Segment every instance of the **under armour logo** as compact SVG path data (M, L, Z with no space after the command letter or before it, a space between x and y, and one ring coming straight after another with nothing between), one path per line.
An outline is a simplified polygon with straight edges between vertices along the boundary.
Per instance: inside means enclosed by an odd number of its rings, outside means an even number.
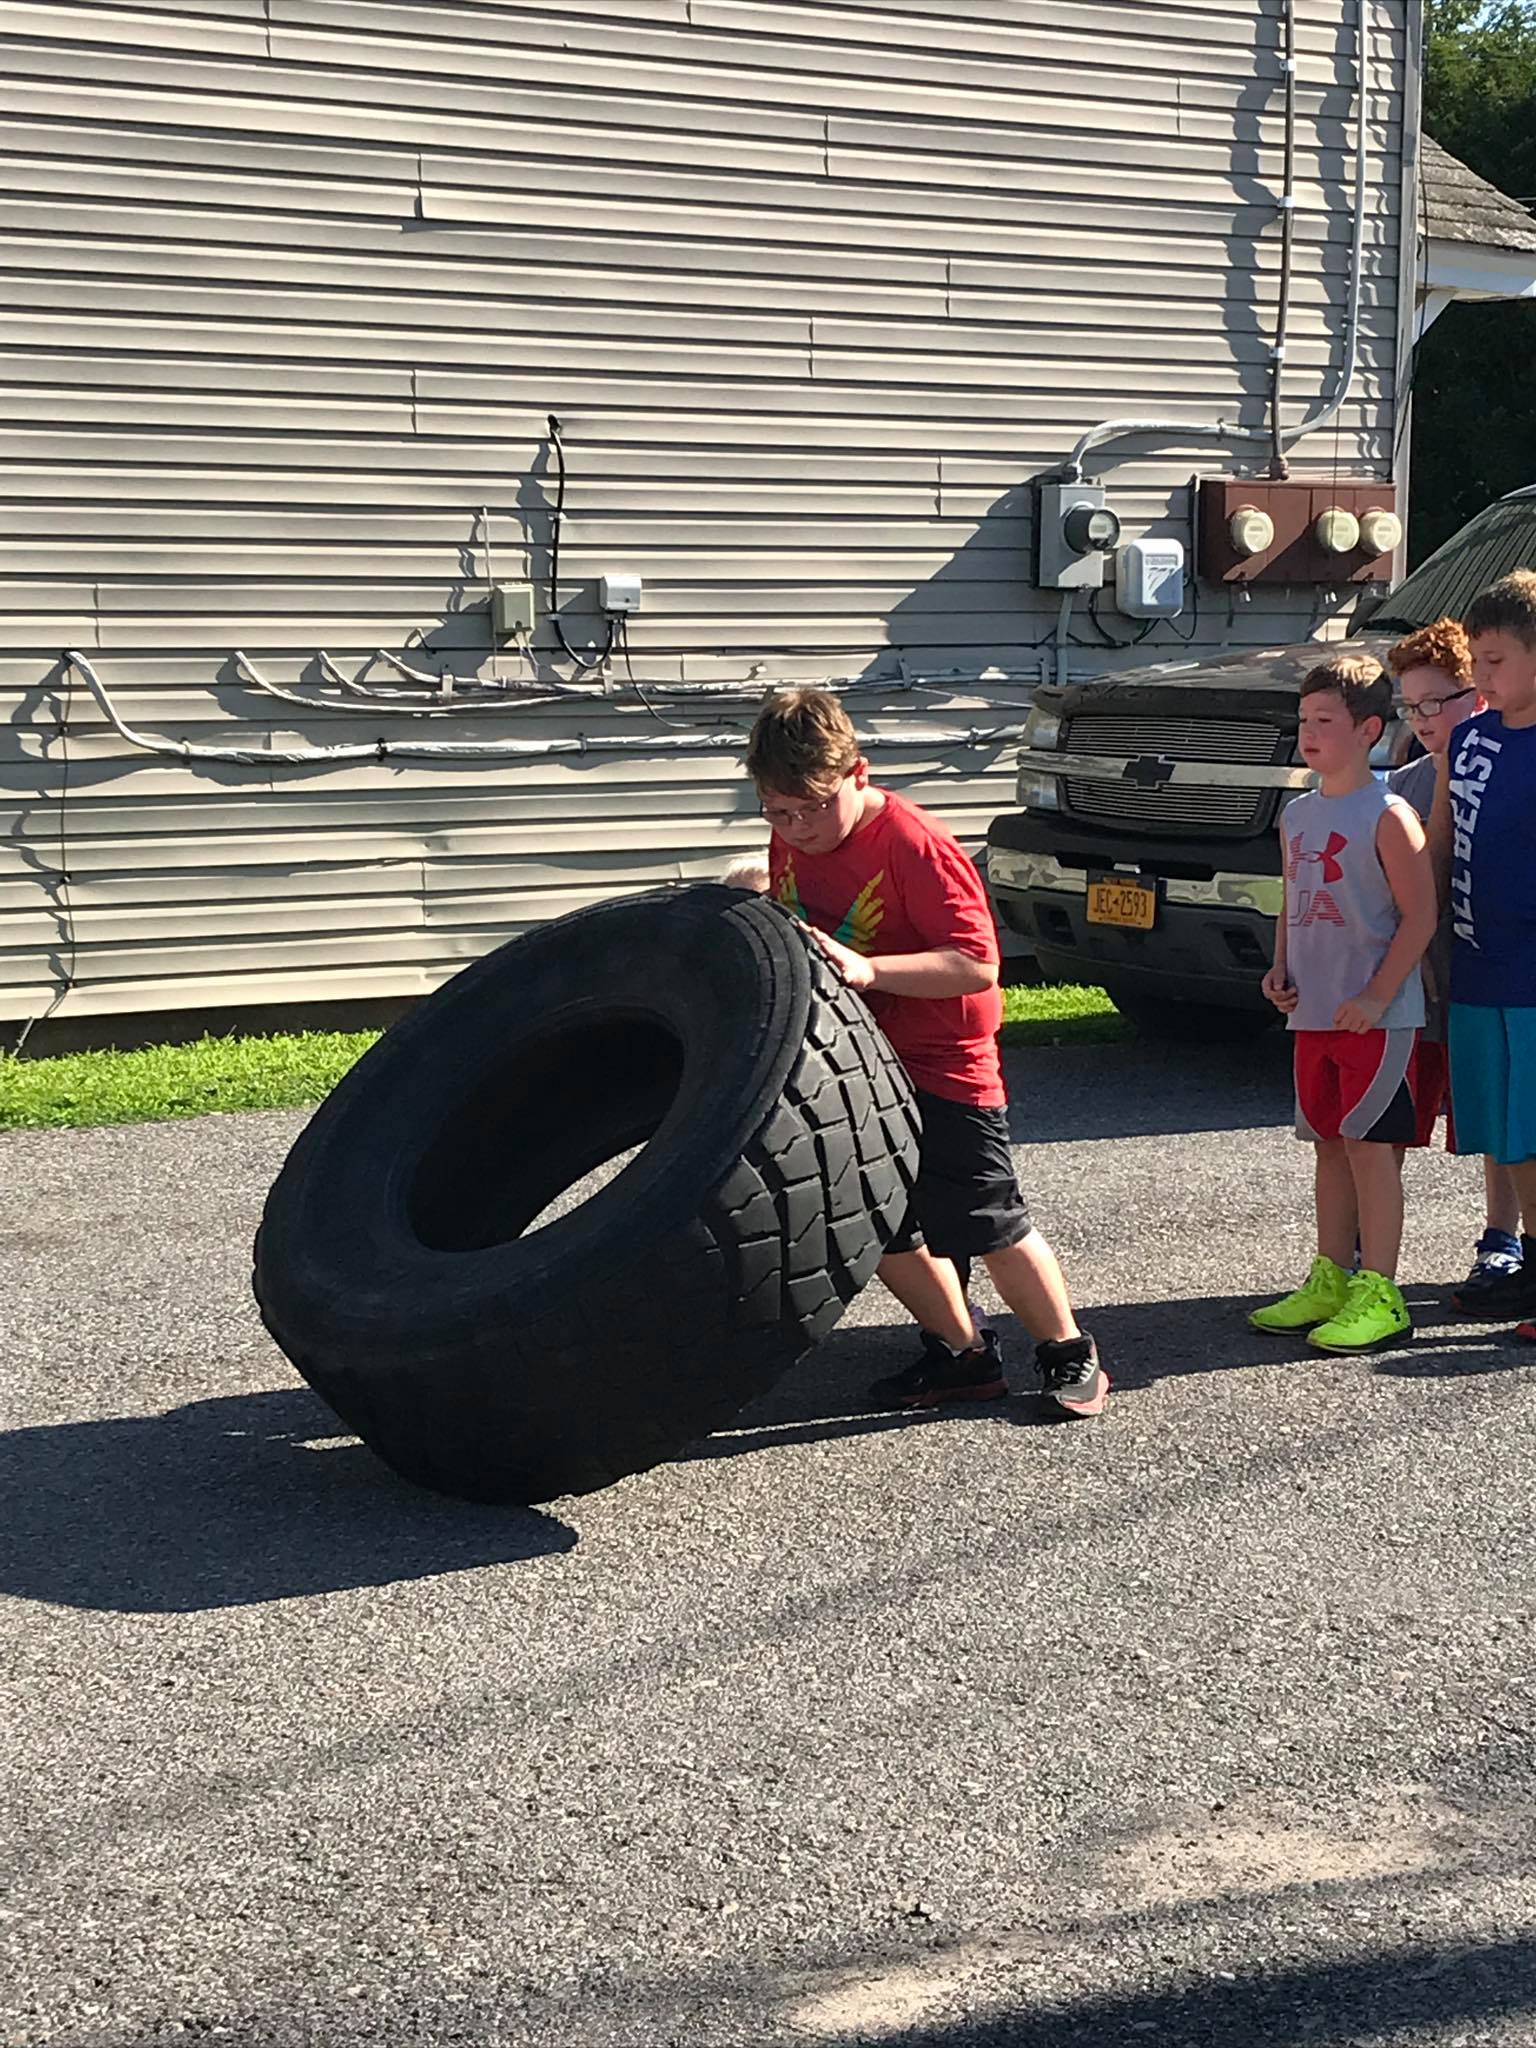
M1293 843L1289 868L1289 877L1294 880L1302 863L1320 863L1322 870L1322 881L1333 884L1343 878L1343 868L1337 857L1349 844L1348 837L1335 831L1330 834L1326 847L1321 850L1305 850Z

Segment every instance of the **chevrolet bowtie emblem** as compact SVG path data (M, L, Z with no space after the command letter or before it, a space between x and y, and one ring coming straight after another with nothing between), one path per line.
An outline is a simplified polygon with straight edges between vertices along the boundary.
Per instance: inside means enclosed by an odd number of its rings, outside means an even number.
M1122 772L1123 778L1142 788L1154 788L1164 786L1172 780L1175 764L1165 756L1144 756L1128 760Z

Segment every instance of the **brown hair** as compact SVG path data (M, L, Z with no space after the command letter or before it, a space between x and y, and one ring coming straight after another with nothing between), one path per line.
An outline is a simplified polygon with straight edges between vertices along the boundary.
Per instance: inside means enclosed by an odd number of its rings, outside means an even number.
M1536 652L1536 571L1522 569L1511 573L1478 594L1468 608L1465 622L1468 635L1474 638L1486 632L1505 631Z
M861 756L855 729L840 701L828 692L805 686L778 691L765 705L753 726L746 758L747 771L760 786L784 795L826 797L833 793Z
M1447 615L1403 639L1391 648L1386 657L1390 671L1400 677L1406 670L1421 666L1433 667L1460 684L1470 685L1472 678L1472 661L1468 632L1459 620Z
M1322 693L1334 693L1340 697L1354 724L1361 725L1371 716L1379 717L1384 728L1393 716L1391 682L1381 664L1368 655L1335 655L1313 668L1301 683L1300 698Z

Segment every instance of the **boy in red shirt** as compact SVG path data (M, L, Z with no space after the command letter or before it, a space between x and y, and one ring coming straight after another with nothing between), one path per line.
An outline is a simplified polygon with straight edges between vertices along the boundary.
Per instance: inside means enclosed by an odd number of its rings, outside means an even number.
M772 833L769 855L771 894L809 927L849 984L860 990L913 1081L924 1126L918 1172L910 1213L879 1266L880 1278L923 1328L924 1353L909 1369L876 1382L870 1397L900 1408L933 1408L945 1402L1002 1400L1008 1394L995 1332L978 1333L965 1298L970 1261L982 1259L1000 1295L1034 1339L1045 1398L1066 1415L1100 1414L1110 1385L1091 1338L1079 1329L1056 1257L1031 1223L1014 1174L997 1040L1002 1018L995 928L979 873L947 830L925 812L871 782L852 724L834 695L800 687L775 694L754 725L746 762Z

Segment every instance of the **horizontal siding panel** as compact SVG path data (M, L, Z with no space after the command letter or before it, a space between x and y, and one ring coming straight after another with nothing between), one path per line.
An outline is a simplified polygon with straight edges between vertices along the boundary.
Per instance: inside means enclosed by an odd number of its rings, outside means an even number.
M81 387L68 393L68 406L78 405L92 387L135 394L169 390L255 396L266 405L280 405L303 418L293 394L298 364L324 361L323 351L308 352L291 342L291 358L273 361L243 357L197 359L184 355L61 354L57 326L51 355L45 346L30 354L5 347L11 324L0 325L0 388L32 382L63 397L60 386ZM772 349L701 339L674 343L602 341L557 343L564 375L573 376L580 372L647 379L697 375L707 368L729 377L798 381L814 373L810 346ZM326 404L377 398L411 401L418 373L408 369L363 369L331 363L325 369ZM366 411L351 431L371 431ZM180 345L184 352L191 337L182 329Z
M680 91L765 104L784 97L800 107L858 104L874 81L895 101L953 102L962 95L978 118L1015 115L1022 82L1007 64L956 53L965 31L934 19L927 39L904 45L883 33L833 51L843 62L829 62L829 48L815 33L732 36L633 27L620 41L603 19L544 19L530 11L507 7L470 16L448 5L414 9L359 0L271 0L271 54L280 62L344 71L453 73L456 49L472 55L477 75L598 87L624 70L637 93ZM1066 61L1052 61L1052 38L1042 38L1043 59L1029 67L1030 101L1057 100L1175 103L1181 83L1174 73L1116 71L1089 47L1054 41L1054 51L1068 50ZM1338 112L1342 96L1312 85L1307 112ZM1273 70L1278 59L1257 51L1250 64ZM802 28L831 15L818 8L816 16L800 16ZM709 0L693 0L694 21Z
M501 317L524 296L556 290L603 302L784 308L784 277L793 276L794 302L809 313L886 313L940 318L948 309L947 293L976 288L1027 293L1046 306L1112 300L1149 307L1197 298L1210 308L1224 297L1272 306L1278 289L1277 251L1259 243L1249 266L1232 271L1222 251L1220 295L1214 296L1211 271L1179 246L1149 250L1144 242L1113 263L1105 253L1004 263L963 251L943 261L909 255L882 263L851 257L841 270L820 251L758 251L731 244L669 245L628 237L611 245L554 238L506 246L490 261L480 261L463 231L440 234L435 261L404 261L394 245L376 256L283 249L262 254L262 284L321 301L324 318L334 319L343 306L363 320L381 300L380 320L388 323L401 291L443 294L442 318L479 299ZM0 237L0 265L23 281L69 278L82 311L96 290L128 278L218 282L242 293L250 278L250 258L233 245L166 245L130 238L55 239L40 211L25 236ZM1346 294L1343 264L1302 270L1293 283L1297 307L1330 306L1337 318ZM1396 272L1374 254L1363 265L1365 304L1392 302Z
M95 53L15 42L7 46L9 107L42 116L132 118L206 135L235 129L241 141L276 134L377 149L380 131L372 99L336 77L264 65L192 67L138 50L114 50L107 61ZM649 95L640 100L617 82L606 92L480 87L458 78L432 78L432 96L418 103L397 92L391 95L389 140L395 147L502 150L526 125L614 127L679 139L695 136L765 140L775 146L797 141L818 149L825 143L825 117L785 109Z
M142 294L95 280L85 309L79 286L42 277L12 280L10 304L0 311L0 345L15 351L53 349L62 364L88 352L155 351L205 364L211 382L223 358L283 358L309 366L381 359L425 368L437 360L494 370L505 366L506 334L495 326L476 331L484 309L469 301L448 310L476 316L466 333L446 332L417 301L394 305L357 297L336 308L302 294L221 294L222 320L207 317L207 294L167 287L147 311ZM1085 325L1082 305L1027 290L989 296L953 293L948 317L909 313L898 323L853 309L781 318L691 306L686 310L510 299L502 310L524 341L565 351L618 336L634 349L711 343L726 361L737 347L770 342L808 351L814 343L886 348L893 374L908 353L1053 352L1057 361L1084 361L1104 355L1169 362L1166 337L1147 329L1145 301L1095 301L1093 322ZM1178 361L1225 365L1234 354L1256 353L1272 321L1249 294L1187 309ZM1324 298L1292 305L1289 340L1306 360L1339 354L1336 286ZM1386 334L1365 336L1366 360L1374 347L1386 361ZM1381 302L1379 293L1364 300L1368 315Z
M645 263L653 251L625 243L620 263L594 263L592 245L574 244L484 265L392 261L388 255L354 259L343 254L265 253L261 265L262 284L280 291L293 315L314 311L323 322L347 313L354 319L410 329L471 321L506 320L525 297L557 295L606 307L631 302L680 308L679 327L694 307L783 310L786 293L770 276L722 275L703 265L668 269L664 262ZM193 314L226 302L236 311L249 299L250 260L233 247L165 247L128 240L57 241L39 232L8 239L0 232L0 267L8 277L12 303L27 303L23 294L57 292L62 279L78 308L146 302L145 281L153 280L152 305L165 308L190 295ZM886 273L797 278L793 301L805 311L939 315L945 310L945 284L939 265L927 265L916 283L896 283ZM1297 299L1304 304L1313 288L1303 277Z
M106 579L148 576L166 578L166 589L193 575L215 579L224 594L190 608L220 611L239 593L228 578L261 590L288 593L322 568L332 580L323 586L332 604L365 594L370 579L388 570L404 590L458 591L464 605L487 601L479 580L485 555L475 546L475 581L448 580L451 549L361 548L287 551L279 546L246 549L195 542L183 547L73 543L70 550L71 568L82 576ZM768 585L826 588L829 570L836 573L838 587L879 584L904 593L945 565L953 551L858 553L862 535L844 535L842 545L817 551L742 545L696 553L645 546L646 595L664 607L678 590L724 588L731 603ZM965 549L963 582L967 588L1018 575L1022 542L972 547ZM56 542L11 543L0 549L0 611L8 603L8 576L46 568L57 552ZM562 547L563 574L573 585L603 573L610 549ZM505 539L492 550L499 580L527 579L526 552ZM158 608L160 585L147 585L140 608Z
M603 512L672 517L683 509L700 516L710 512L737 518L767 514L930 519L939 511L937 462L927 480L862 487L773 481L696 481L689 484L684 508L676 481L626 482L622 506L610 501ZM228 469L173 465L151 471L82 464L63 469L41 465L0 475L12 495L79 502L91 498L111 503L115 487L138 500L153 494L166 501L180 503L237 498L248 504L303 504L314 481L306 472L240 472L236 491ZM410 475L405 482L381 469L367 476L325 471L325 499L331 504L398 504L404 496L411 502L460 507L468 535L474 506L487 494L459 466L432 476ZM0 435L0 461L18 462L6 436ZM423 460L432 463L434 451L423 451Z
M81 546L206 546L222 564L226 552L273 545L324 547L328 557L392 551L395 547L461 549L479 541L477 514L405 506L389 510L188 506L121 499L96 502L84 496L72 503L0 498L0 531L22 575L35 548L42 575L58 566L57 536L69 542L72 567ZM942 561L968 543L1001 549L1027 546L1031 530L1029 494L1016 485L1010 500L983 520L822 518L740 516L585 516L573 524L568 540L576 560L611 556L613 549L643 549L651 560L697 550L701 557L842 554L854 551L920 551ZM1116 485L1116 505L1133 527L1147 526L1166 515L1170 499L1162 473L1142 488ZM498 555L510 549L515 563L524 550L516 520L497 517L493 509L493 539Z
M96 388L133 395L158 391L274 394L290 405L297 378L294 364L253 359L230 362L188 351L186 328L166 328L180 337L183 353L140 354L87 350L75 322L64 329L54 320L51 346L40 331L36 345L28 350L15 345L15 321L0 317L0 392L8 418L27 385L56 400L56 413L73 410ZM404 367L381 369L328 365L324 378L326 401L379 399L401 401L408 410L413 395L412 372ZM386 416L397 419L399 411L391 409Z
M625 159L626 136L612 134L606 162L600 145L574 164L570 139L546 160L520 152L498 159L429 156L412 162L410 183L371 182L262 168L257 176L214 175L190 162L183 169L98 156L86 166L66 155L8 158L8 187L12 196L64 195L128 208L173 207L184 213L247 208L277 217L411 219L421 199L421 218L526 221L532 193L546 196L536 210L551 227L574 217L583 203L599 202L607 227L624 225L612 215L614 168L623 168L625 203L681 209L720 208L723 227L745 214L771 210L793 225L875 216L890 224L890 180L906 170L906 214L946 222L1034 222L1053 195L1082 229L1167 234L1216 229L1243 236L1279 229L1277 202L1234 171L1220 180L1139 165L1136 181L1106 194L1102 163L1067 168L1047 157L1012 162L923 158L905 164L893 154L805 151L780 167L798 175L773 179L723 146L717 171L695 160L684 170ZM1308 241L1347 241L1349 228L1320 177L1301 174L1296 184L1298 234ZM1377 238L1393 224L1386 202L1372 212Z
M707 204L604 195L600 188L589 197L515 193L423 183L420 218L410 224L407 248L398 225L251 210L157 206L132 197L117 204L0 197L0 228L22 238L137 239L175 249L180 260L195 260L199 245L231 245L236 225L246 244L298 254L334 249L342 264L371 249L385 261L430 256L436 262L590 260L612 248L630 264L687 270L707 254L745 273L828 276L829 246L856 260L861 249L878 255L881 269L909 283L949 282L944 263L952 256L959 222L971 224L994 262L1065 259L1082 266L1146 263L1151 220L1134 208L1080 206L1071 218L1034 215L1022 201L993 209L956 202L956 218L928 218L912 205L866 215L850 210ZM1257 239L1274 223L1268 206L1224 216L1219 208L1166 213L1165 261L1175 255L1183 267L1270 269L1279 266L1279 238ZM1349 272L1349 237L1338 222L1299 218L1296 229L1309 272ZM1365 273L1383 274L1396 247L1395 222L1379 214L1365 223Z
M110 553L134 565L165 550L187 554L205 574L211 556L221 572L238 561L304 547L303 561L313 563L312 548L324 548L328 560L461 549L477 539L478 523L459 515L420 510L389 513L198 509L150 504L50 504L0 501L0 536L6 543L6 567L25 575L29 560L43 573L57 565L59 538L68 541L71 567L84 576L127 572L102 566ZM649 559L671 559L694 550L701 567L727 556L762 565L777 559L800 560L808 553L843 556L853 549L906 552L912 560L944 560L980 530L970 521L775 521L767 531L751 516L736 530L718 518L602 521L583 517L570 544L574 560L591 556L589 574L614 547L642 546ZM1002 549L1025 546L1031 527L1022 512L986 522L987 546ZM510 549L515 564L525 551L516 528L492 523L496 554ZM1125 497L1132 517L1151 517L1162 508L1162 497Z
M97 199L107 204L145 208L164 206L186 211L250 209L276 214L288 209L300 216L374 217L398 221L414 213L418 188L414 164L401 165L409 170L409 181L395 184L303 176L284 179L270 174L242 178L192 165L177 169L140 163L120 164L99 156L84 166L68 159L34 158L21 154L8 158L8 189L14 195L64 195L81 200Z
M826 128L827 166L839 176L848 162L858 167L852 174L903 183L911 180L961 184L1019 183L1032 170L1046 178L1080 179L1098 169L1101 188L1105 173L1116 169L1181 181L1177 189L1201 190L1214 183L1252 199L1256 185L1278 194L1281 168L1278 150L1267 166L1255 165L1251 145L1236 162L1231 137L1149 136L1135 126L1033 132L1026 113L1019 123L993 127L902 119L886 113L855 117L829 116ZM1325 130L1303 125L1297 139L1297 174L1312 184L1341 190L1353 175L1353 138L1346 143L1331 123ZM1367 149L1374 159L1390 153L1398 141L1394 124L1367 131ZM1246 142L1267 151L1279 134L1247 136Z
M60 364L91 351L110 356L128 347L202 365L204 384L217 378L228 359L281 358L281 374L293 382L296 366L331 365L378 359L397 365L407 353L412 361L398 371L408 391L412 366L438 361L499 367L505 360L505 332L442 332L441 311L411 301L405 334L372 302L328 309L285 294L251 294L247 317L208 319L206 294L188 292L181 318L161 291L149 311L141 295L98 284L91 289L89 312L81 307L78 285L49 291L47 280L28 280L0 313L0 348L53 350ZM519 300L508 303L520 337L560 351L562 360L586 361L586 348L607 349L611 363L654 350L656 367L667 369L668 344L677 353L750 351L753 364L777 360L762 344L785 346L806 362L815 316L776 318L717 309L659 312L645 308ZM221 312L238 316L243 309L221 294ZM932 322L936 335L945 333L944 323ZM57 316L68 311L67 330ZM865 322L871 331L886 323Z
M337 968L329 977L318 979L313 969L295 973L171 975L160 960L142 979L120 978L77 981L70 988L67 1013L71 1018L150 1015L259 1004L264 1007L326 999L336 1001L427 995L459 969L457 963L430 970L398 962L374 969ZM0 988L0 1015L18 1021L34 1018L50 1008L58 991L56 982L39 978ZM34 952L32 966L40 975L43 958Z
M71 847L77 847L81 872L121 871L127 846L137 849L138 868L148 879L183 873L200 886L195 870L215 847L243 871L274 860L290 860L296 837L323 830L333 851L310 862L316 868L370 861L423 861L532 852L549 858L636 846L647 854L660 846L728 858L765 837L750 788L723 756L703 779L689 784L670 775L667 762L654 763L651 782L624 790L622 803L602 787L542 787L527 782L491 793L346 791L227 788L206 799L186 774L178 790L157 798L90 795L71 814ZM987 764L962 751L947 771L903 753L882 757L881 781L946 816L980 818L971 843L981 838L1011 767ZM17 845L29 848L27 866L13 853L6 857L11 878L37 889L54 878L42 874L31 855L57 847L46 807L35 804L0 813Z
M88 44L138 43L148 34L159 49L188 49L210 54L225 53L260 59L267 50L266 24L208 16L195 19L175 11L84 8L70 5L32 6L21 0L6 0L5 29L7 36L83 41Z
M907 320L894 332L891 323L813 315L811 339L816 359L846 364L850 357L879 355L885 376L913 376L929 382L931 372L914 367L957 360L951 375L989 358L1006 371L1017 367L1039 377L1053 364L1089 361L1100 349L1139 366L1148 365L1166 379L1247 371L1262 357L1268 366L1268 329L1251 314L1226 304L1215 311L1209 331L1194 327L1182 336L1178 359L1170 360L1166 338L1138 327L1072 326L1042 318L1030 325L953 317L948 322ZM1317 313L1287 325L1286 360L1311 367L1335 365L1341 350L1332 324ZM1395 363L1394 336L1385 331L1361 337L1359 360L1372 369L1390 370Z

